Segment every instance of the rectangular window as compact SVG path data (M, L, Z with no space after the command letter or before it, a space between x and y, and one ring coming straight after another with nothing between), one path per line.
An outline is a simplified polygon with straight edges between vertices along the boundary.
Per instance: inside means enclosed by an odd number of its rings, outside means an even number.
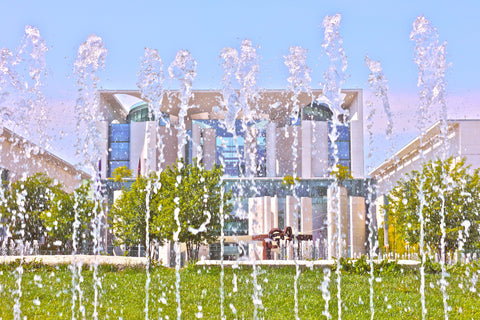
M126 142L130 140L130 125L128 124L111 124L110 127L110 132L109 136L110 142Z
M130 124L115 124L110 124L109 129L109 152L108 157L109 161L108 172L108 176L112 177L111 176L114 171L117 167L124 166L129 167L130 128Z
M121 160L128 161L129 159L129 142L123 142L119 143L111 143L110 150L110 160Z

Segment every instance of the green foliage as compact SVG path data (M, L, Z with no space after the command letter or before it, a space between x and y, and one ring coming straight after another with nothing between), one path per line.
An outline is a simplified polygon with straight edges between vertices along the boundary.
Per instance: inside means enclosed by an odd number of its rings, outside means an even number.
M3 289L0 293L0 319L13 319L15 296L20 299L22 317L37 319L67 319L78 318L82 318L79 309L84 307L86 320L93 318L95 310L99 319L117 318L132 319L146 319L145 306L147 296L145 288L147 274L145 270L130 268L122 270L114 267L98 266L98 275L102 280L102 294L98 305L94 304L95 298L93 270L84 265L82 271L82 279L77 288L82 294L82 303L72 304L72 273L69 268L62 266L52 271L41 269L25 271L22 277L22 295L16 295L17 279L14 267L0 273L0 281ZM295 267L257 268L257 284L261 289L262 308L257 308L257 318L272 319L294 319L295 299L295 282L297 283L298 315L299 319L313 319L322 318L321 312L325 310L327 301L332 320L338 318L337 278L335 274L330 273L330 280L322 291L321 284L325 279L324 269L318 268L301 270L297 278ZM417 272L405 271L401 276L382 272L371 284L374 291L374 319L421 319L420 296L420 280ZM197 319L201 308L203 319L218 319L221 312L221 296L220 267L193 267L180 270L181 281L180 296L183 319ZM224 268L223 290L227 293L223 297L225 319L253 319L256 305L252 299L253 285L251 268ZM172 268L150 268L149 306L148 319L175 319L177 314L176 292L170 289L175 287L176 275ZM472 276L468 277L463 273L450 273L447 288L450 319L480 319L480 311L478 307L480 283L472 281ZM369 300L370 275L341 273L341 290L342 319L372 319ZM428 319L441 319L445 317L440 284L441 276L437 274L426 274L425 299ZM38 299L40 306L31 302Z
M129 190L123 190L122 195L116 200L111 212L112 219L111 222L112 229L115 236L115 241L117 245L125 245L128 247L140 244L145 244L146 238L146 201L147 193L146 189L147 185L155 182L155 176L147 178L139 175ZM152 200L157 195L152 191L150 194L150 232L152 241L155 239L161 243L163 243L165 236L161 234L161 230L157 230L152 222L152 217L159 214L158 207L155 207Z
M350 169L346 166L340 165L342 164L337 164L337 166L333 167L330 173L330 175L336 178L337 180L342 181L349 179L353 179L353 177L351 174Z
M220 213L222 205L224 214L230 213L232 206L230 202L231 194L225 194L224 199L221 198L221 188L220 181L224 171L221 166L216 165L210 170L206 170L195 158L192 164L187 164L181 159L174 165L169 166L160 175L161 185L159 196L153 200L157 207L161 207L161 214L153 218L155 227L164 229L167 240L174 241L179 226L181 230L178 235L178 241L186 243L188 259L192 261L198 259L198 248L203 243L212 243L216 240L220 232Z
M221 166L216 166L211 170L207 170L194 159L194 164L185 164L181 159L174 165L169 166L158 176L154 174L147 178L139 176L132 186L130 190L124 190L123 194L115 203L112 209L112 226L117 239L117 244L135 245L146 243L146 207L147 185L151 190L149 199L150 217L149 223L150 239L162 243L166 240L174 241L176 235L179 242L186 243L188 257L190 261L197 259L198 248L201 244L216 241L220 228L220 209L223 202L223 210L224 214L230 213L232 207L229 201L232 195L227 192L221 200L221 187L220 182L223 172ZM177 235L178 223L181 227Z
M31 244L34 240L43 241L43 247L51 247L55 241L61 241L62 245L60 249L64 250L71 246L73 232L74 214L78 212L79 222L79 229L83 235L78 241L91 241L91 236L89 230L89 218L94 205L88 199L89 185L84 185L75 190L73 194L69 194L64 191L62 185L56 183L44 173L38 173L23 180L19 180L11 184L10 189L4 190L5 200L0 207L1 213L14 239L20 239Z
M421 171L414 171L408 175L406 179L399 181L395 187L388 196L388 203L385 208L388 214L389 224L393 226L400 237L407 243L417 245L420 237L420 213L421 207L425 223L425 244L440 255L441 249L441 213L444 212L445 219L446 243L445 247L446 253L452 253L459 248L460 243L459 238L460 233L464 250L476 250L480 248L480 217L479 213L480 203L478 196L480 190L479 169L474 170L470 175L464 158L457 162L451 157L444 161L438 160L429 162L423 165ZM422 206L421 194L423 193L425 205Z
M2 216L5 218L13 239L22 239L30 243L34 240L40 240L47 235L47 230L42 217L42 213L49 210L52 202L59 200L65 193L60 185L53 183L53 180L43 173L38 173L25 179L14 182L9 190L5 190L5 202L1 205Z
M133 171L132 169L129 169L125 166L119 166L121 167L117 167L113 172L112 175L114 182L120 182L122 181L126 178L132 177Z
M360 259L356 259L340 258L341 271L344 273L361 275L365 275L370 273L370 262L368 261L366 256L362 256ZM397 261L385 259L380 261L374 261L373 265L374 267L374 273L376 276L385 275L395 275L401 272L402 268ZM334 264L331 269L335 271L337 267L337 264Z
M285 176L282 182L283 185L290 186L294 185L296 182L300 182L301 181L299 177L294 177L290 175L286 175L288 176Z
M90 181L75 189L72 194L64 193L60 193L50 204L49 210L43 212L41 216L44 222L49 238L55 241L60 241L68 247L72 248L75 219L77 219L76 236L77 249L86 248L92 243L93 239L91 223L94 218L94 203L89 197L89 193L91 189L91 183Z

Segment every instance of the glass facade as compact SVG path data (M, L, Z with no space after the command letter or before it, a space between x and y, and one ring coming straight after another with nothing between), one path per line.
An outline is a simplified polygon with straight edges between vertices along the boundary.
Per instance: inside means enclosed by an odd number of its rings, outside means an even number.
M328 105L322 103L318 103L314 102L313 104L310 104L304 107L302 113L302 120L324 121L331 121L332 119L333 113L328 106Z
M215 129L216 139L216 164L224 164L224 174L228 177L238 177L243 176L245 168L245 134L241 120L235 120L235 135L231 131L227 131L221 122L217 120L193 120L192 124L197 124L203 129L210 128ZM265 121L257 121L245 125L250 128L252 126L256 128L257 144L257 176L262 177L266 175L266 140ZM203 139L201 143L203 146Z
M128 123L133 122L139 122L154 121L155 117L153 114L149 115L148 103L142 101L132 106L126 120ZM158 120L160 126L166 126L169 121L169 114L162 112L161 111L161 115L159 121Z
M113 172L117 167L124 166L129 167L130 141L130 124L110 124L109 129L109 150L108 163L109 161L108 170L108 176L111 177Z
M335 143L338 149L338 153L337 155L339 159L339 164L351 169L350 138L350 129L349 125L338 125L337 128L338 137ZM328 154L329 166L333 168L334 162L334 146L329 136L328 145ZM329 122L328 125L329 135L333 129L333 123Z

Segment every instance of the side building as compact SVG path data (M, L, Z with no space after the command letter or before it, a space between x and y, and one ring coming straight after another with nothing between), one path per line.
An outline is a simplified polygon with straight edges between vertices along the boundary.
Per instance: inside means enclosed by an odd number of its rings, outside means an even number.
M305 94L299 95L300 114L293 114L292 96L284 90L265 90L260 93L249 115L235 114L221 107L222 96L220 91L194 90L186 115L183 120L188 138L186 144L179 140L179 100L177 91L169 91L165 93L161 108L160 119L152 119L148 109L148 103L142 100L138 91L100 91L100 97L104 118L99 130L104 134L104 147L107 151L101 162L109 164L102 167L102 178L107 179L118 166L126 166L133 171L134 176L162 169L175 162L179 154L190 162L195 157L202 159L205 168L210 169L215 163L224 165L225 185L237 195L233 214L237 221L225 227L228 235L247 238L249 255L256 258L262 258L257 244L251 239L258 235L265 235L274 227L298 226L294 231L312 236L314 242L320 243L321 257L334 256L333 238L333 212L328 204L332 199L328 190L333 180L329 172L334 162L334 147L338 150L338 162L348 168L354 178L343 181L340 204L342 231L342 241L345 245L343 256L357 256L365 252L365 213L366 181L364 175L363 125L363 91L355 89L342 91L344 97L342 107L344 111L343 122L337 127L338 137L335 142L331 141L333 126L332 118L333 113L320 90L313 90L311 97ZM294 176L300 179L293 189L283 183L286 176ZM238 245L230 238L233 244L225 249L234 256ZM213 248L210 253L211 258L216 257Z
M377 193L376 204L376 219L378 226L383 228L385 245L388 245L388 224L384 222L389 219L380 208L386 204L386 195L397 183L400 179L405 178L407 174L415 170L421 169L423 163L440 158L443 152L446 152L447 157L453 157L457 161L462 158L466 158L466 164L471 166L472 169L480 167L480 124L480 119L460 119L462 120L449 119L447 122L447 128L446 141L442 138L441 131L441 122L437 122L425 131L424 135L415 138L391 157L376 168L370 174L371 178L376 181L376 189Z
M0 128L0 166L2 183L5 184L18 180L25 176L33 175L40 172L44 172L51 178L64 185L66 191L71 192L84 181L92 178L86 173L60 157L44 149L33 142L26 139L7 128Z
M10 183L35 174L41 172L45 173L55 181L62 184L66 192L71 192L83 182L81 181L90 179L90 175L72 165L58 156L45 150L34 143L28 140L7 128L0 128L0 166L1 188L8 188ZM8 233L8 227L2 227L6 221L0 215L0 244L7 239Z

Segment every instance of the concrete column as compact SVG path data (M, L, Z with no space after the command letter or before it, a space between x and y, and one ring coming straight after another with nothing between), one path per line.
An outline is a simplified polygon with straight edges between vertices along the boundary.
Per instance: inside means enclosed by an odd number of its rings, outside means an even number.
M350 122L351 148L351 173L354 178L364 178L364 168L363 127L363 91L358 89L358 94L351 107L349 111L350 113Z
M141 167L145 165L142 160L142 152L144 147L146 128L146 122L131 122L130 127L130 167L133 171L132 177L137 177L138 173L139 162Z
M310 156L312 159L312 170L311 168L312 177L328 177L328 123L321 121L316 121L312 123L312 146L311 150L312 152Z
M177 131L175 128L159 127L158 129L161 139L161 143L160 147L157 151L158 153L157 158L160 159L158 164L158 168L165 169L167 165L174 164L177 158L177 152L178 148L177 139Z
M267 234L273 227L274 226L273 221L274 223L274 214L272 211L272 197L268 196L264 196L266 197L263 197L264 203L264 228L263 233Z
M277 228L279 227L278 216L278 197L274 196L276 197L271 197L271 210L273 219L272 224L272 228Z
M302 177L307 179L312 177L312 121L304 120L301 123L301 137L302 141L301 156L301 167Z
M383 246L388 247L389 243L388 234L388 217L386 217L386 214L384 209L383 208L386 204L386 197L384 195L377 197L377 198L375 202L376 213L377 229L383 228L384 236L384 241ZM383 244L379 244L380 247Z
M313 220L312 211L312 198L308 197L302 197L301 200L301 232L307 234L312 234L312 224Z
M348 228L348 221L347 192L346 188L340 186L336 188L332 185L328 189L327 194L328 200L327 215L328 227L327 225L328 253L328 258L337 257L335 258L347 257L347 252L346 248ZM340 221L337 220L340 216ZM338 228L339 225L340 231Z
M296 223L295 219L298 219L298 212L295 212L297 201L297 199L293 196L286 196L286 203L285 222L285 226L289 226L292 227L292 231L295 233L296 229L298 231L300 226Z
M264 201L263 197L257 197L253 198L249 198L248 201L249 232L249 235L258 235L263 233L264 225ZM252 242L248 244L249 250L249 260L261 260L263 256L263 246L261 242Z
M99 149L101 152L100 159L101 163L101 167L100 174L102 179L106 179L107 177L108 159L108 141L109 125L107 121L106 121L101 120L97 125L100 137L99 141L100 145Z
M350 231L351 253L352 258L358 258L362 255L366 253L366 239L365 214L366 210L365 203L365 199L362 197L353 197L353 196L349 198L350 204Z
M196 158L200 161L203 155L201 143L201 129L199 125L192 122L192 158Z
M245 157L245 175L248 177L252 177L256 176L257 158L257 144L256 146L257 131L255 127L250 127L246 130L245 135L244 151Z
M264 229L264 201L263 197L257 197L253 198L248 198L248 208L249 230L249 235L255 235L262 234Z
M277 177L276 166L276 124L273 122L268 122L266 130L266 173L267 177Z
M216 161L216 133L215 129L204 129L202 133L203 133L203 161L205 169L210 170L212 169Z
M144 144L142 152L142 160L144 164L141 169L142 175L146 175L150 172L155 170L156 166L156 142L157 136L155 130L157 125L152 121L147 121L145 129L145 137Z

